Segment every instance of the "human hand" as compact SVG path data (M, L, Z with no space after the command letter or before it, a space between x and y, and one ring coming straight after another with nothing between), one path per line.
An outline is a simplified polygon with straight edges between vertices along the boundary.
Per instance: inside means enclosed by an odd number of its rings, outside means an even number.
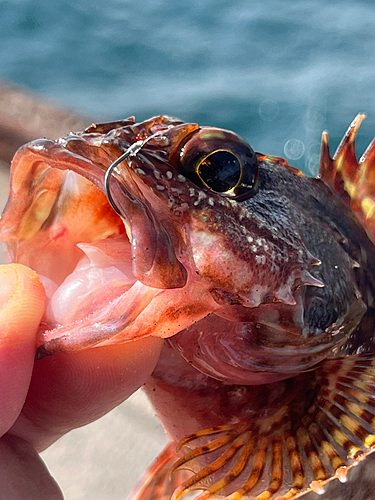
M151 337L128 343L93 348L71 353L61 353L34 362L37 330L45 308L44 289L36 274L27 267L17 264L0 266L0 432L0 500L59 500L63 498L59 488L49 474L38 453L72 429L85 425L97 419L122 402L140 387L151 373L158 359L163 340Z

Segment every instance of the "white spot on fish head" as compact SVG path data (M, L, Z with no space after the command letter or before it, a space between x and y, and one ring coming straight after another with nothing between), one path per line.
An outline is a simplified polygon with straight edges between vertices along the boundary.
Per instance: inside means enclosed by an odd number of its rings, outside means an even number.
M199 202L207 197L206 193L203 191L199 191L198 194L198 200Z
M266 256L264 255L256 255L255 258L256 263L258 264L265 265L266 263Z

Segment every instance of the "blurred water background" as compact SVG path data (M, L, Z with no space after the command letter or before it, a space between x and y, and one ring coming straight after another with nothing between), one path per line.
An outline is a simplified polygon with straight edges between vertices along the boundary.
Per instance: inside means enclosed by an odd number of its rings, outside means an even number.
M375 134L375 3L371 0L307 0L299 2L292 0L232 0L194 0L182 2L171 0L150 0L146 2L123 0L0 0L0 79L25 86L93 121L120 119L134 114L139 121L156 114L169 114L190 121L232 129L247 139L257 151L287 157L291 163L311 174L317 171L321 132L328 129L333 151L356 113L365 111L368 115L358 138L358 151L362 152ZM144 401L135 396L110 415L83 430L75 431L48 450L44 456L63 488L67 500L108 498L123 499L138 475L164 443L163 434Z
M336 147L346 128L357 113L364 111L369 114L359 138L359 150L362 151L375 134L375 102L373 96L375 85L375 3L371 0L305 1L193 0L185 2L170 0L152 0L145 2L122 0L64 0L1 0L0 5L0 78L27 86L95 120L123 118L134 113L139 121L156 114L169 114L190 121L232 129L246 138L256 150L288 157L292 163L312 173L316 172L320 138L323 129L329 129L332 144Z

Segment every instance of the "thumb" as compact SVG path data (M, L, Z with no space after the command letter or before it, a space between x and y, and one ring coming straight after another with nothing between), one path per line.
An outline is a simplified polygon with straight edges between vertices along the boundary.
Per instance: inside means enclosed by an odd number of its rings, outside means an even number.
M24 403L29 385L34 361L36 341L36 332L45 309L45 296L44 289L39 279L34 271L20 264L0 265L0 409L0 436L10 428L18 416Z

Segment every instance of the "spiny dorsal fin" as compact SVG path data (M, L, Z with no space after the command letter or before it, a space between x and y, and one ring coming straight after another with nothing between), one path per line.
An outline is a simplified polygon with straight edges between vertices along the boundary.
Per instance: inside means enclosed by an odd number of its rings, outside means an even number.
M310 491L323 494L326 483L336 478L345 483L349 469L360 462L375 449L375 357L349 356L322 362L314 376L307 374L309 386L302 391L306 400L299 395L294 400L280 408L275 413L235 424L203 430L184 439L180 444L189 447L190 451L176 461L172 469L172 474L187 469L193 472L192 476L179 485L172 496L172 500L179 500L187 493L197 490L203 490L194 500L211 500L219 498L227 500L293 500ZM309 404L306 399L309 391L312 396Z
M358 162L355 153L355 140L357 132L361 123L365 119L365 114L358 114L351 124L332 158L329 151L327 132L323 132L320 163L319 176L330 189L341 197L350 207L366 230L371 240L375 243L375 138L371 143Z

